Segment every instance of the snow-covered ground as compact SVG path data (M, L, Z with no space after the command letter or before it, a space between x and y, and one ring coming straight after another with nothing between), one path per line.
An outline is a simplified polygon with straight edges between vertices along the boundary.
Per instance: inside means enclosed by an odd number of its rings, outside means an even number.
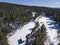
M50 43L53 43L53 45L57 45L59 42L58 37L57 39L58 33L57 32L59 29L58 23L57 25L53 20L53 19L50 18L45 16L46 15L42 15L42 16L43 17L39 18L38 22L39 20L40 25L44 23L45 26L47 30L46 29L47 35L48 39L49 37ZM45 44L48 45L52 45L50 44ZM47 42L48 42L48 41L47 40Z
M16 34L13 34L10 38L9 36L8 41L9 45L18 45L20 44L18 44L18 40L21 39L23 40L21 41L26 41L26 35L30 33L31 33L32 30L28 30L30 29L34 27L35 27L35 23L33 22L29 22L29 23L25 25L20 29L16 29L18 30L14 33ZM25 44L25 42L21 44L20 45L23 45Z

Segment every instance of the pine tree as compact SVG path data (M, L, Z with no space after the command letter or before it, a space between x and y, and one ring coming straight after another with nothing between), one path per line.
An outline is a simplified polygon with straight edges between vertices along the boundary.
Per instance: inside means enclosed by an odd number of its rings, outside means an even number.
M46 29L44 23L41 27L41 29L38 29L35 34L39 37L38 38L37 37L32 45L44 45L44 41L46 40Z

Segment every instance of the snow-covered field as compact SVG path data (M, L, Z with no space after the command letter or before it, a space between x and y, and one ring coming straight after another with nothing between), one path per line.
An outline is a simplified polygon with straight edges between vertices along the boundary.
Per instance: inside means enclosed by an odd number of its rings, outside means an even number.
M9 43L8 41L9 45L18 45L20 44L18 44L18 40L21 39L23 40L21 41L26 41L26 35L30 33L31 33L32 30L28 30L30 29L34 27L35 27L35 23L33 22L29 22L29 23L25 25L20 29L19 29L14 33L16 34L14 34L10 37L8 39ZM23 45L25 44L25 42L21 44L20 45Z

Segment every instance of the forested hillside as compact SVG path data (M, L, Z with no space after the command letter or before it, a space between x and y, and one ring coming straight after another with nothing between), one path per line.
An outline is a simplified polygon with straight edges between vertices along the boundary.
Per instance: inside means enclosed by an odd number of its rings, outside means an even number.
M4 45L4 44L7 45L6 41L7 43L6 39L5 41L6 37L6 35L16 29L20 27L21 25L21 27L26 23L33 19L33 17L32 12L36 12L36 14L34 18L34 19L44 12L47 16L52 16L57 23L60 24L59 20L60 22L60 9L52 8L46 7L34 6L30 6L24 5L14 4L8 3L0 2L0 42L2 42L1 39L3 40L3 44ZM5 38L3 38L4 36Z

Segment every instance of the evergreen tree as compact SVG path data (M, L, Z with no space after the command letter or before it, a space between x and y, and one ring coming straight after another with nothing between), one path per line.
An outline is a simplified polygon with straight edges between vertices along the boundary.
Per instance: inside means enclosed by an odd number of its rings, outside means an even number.
M37 37L32 45L44 45L44 41L46 40L46 29L44 23L41 28L42 29L38 29L35 34L39 37L38 38Z

